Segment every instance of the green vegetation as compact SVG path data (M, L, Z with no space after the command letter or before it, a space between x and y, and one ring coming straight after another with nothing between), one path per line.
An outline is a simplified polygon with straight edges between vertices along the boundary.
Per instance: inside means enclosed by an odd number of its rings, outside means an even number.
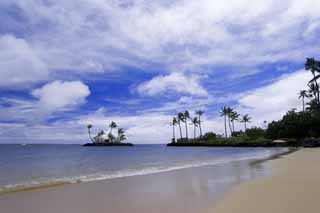
M100 146L114 144L124 144L126 143L122 143L126 140L126 137L125 132L123 128L118 128L117 132L117 136L112 133L113 129L115 129L119 126L113 121L107 126L111 129L110 130L107 134L106 132L102 130L98 132L96 136L92 138L91 134L91 130L93 127L92 123L87 125L88 133L89 137L92 143L90 144ZM89 144L85 144L88 146L89 146Z
M309 88L300 91L297 98L302 99L302 111L296 111L296 109L289 110L280 120L271 122L264 129L257 127L247 128L247 124L251 122L252 118L247 114L241 116L233 108L225 106L220 110L220 116L224 117L224 133L222 136L212 132L206 133L202 136L201 122L200 116L205 112L199 110L194 113L199 116L191 119L191 125L193 125L194 131L194 137L191 139L188 138L188 133L187 122L190 118L189 112L179 113L177 119L175 118L172 126L179 125L180 131L180 139L176 140L173 127L173 137L171 145L176 146L202 146L200 145L209 146L295 146L320 147L320 134L320 92L319 88L320 72L320 61L318 61L313 58L307 58L305 65L305 69L311 72L313 77L306 86ZM235 131L235 122L240 122L244 123L244 129L239 131ZM186 136L183 139L180 122L184 123L186 128ZM200 130L200 136L196 138L196 131L199 126ZM264 122L265 126L267 123L265 120Z

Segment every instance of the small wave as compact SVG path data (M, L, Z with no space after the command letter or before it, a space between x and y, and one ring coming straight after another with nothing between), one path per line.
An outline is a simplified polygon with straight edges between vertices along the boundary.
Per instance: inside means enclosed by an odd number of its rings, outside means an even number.
M11 192L14 192L30 190L41 188L45 188L55 186L66 184L70 184L84 182L88 182L105 180L119 178L145 175L157 173L167 172L179 170L183 169L200 167L231 163L236 161L257 160L266 159L271 157L273 152L267 151L265 153L258 155L260 156L255 155L245 156L239 158L233 159L225 159L210 161L205 161L192 163L188 163L181 165L177 165L169 167L150 167L145 169L133 170L124 170L111 173L98 173L86 175L82 175L69 177L64 177L54 178L49 180L37 181L32 181L23 183L13 184L9 184L1 188L0 189L0 194Z

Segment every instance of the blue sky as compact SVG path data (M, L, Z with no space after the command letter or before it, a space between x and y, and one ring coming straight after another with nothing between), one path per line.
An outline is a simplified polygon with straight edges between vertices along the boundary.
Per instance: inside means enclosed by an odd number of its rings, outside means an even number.
M177 112L188 109L192 112L197 109L205 109L204 124L205 131L223 132L223 124L218 112L225 105L231 106L242 114L250 114L253 118L252 126L261 126L264 120L270 121L278 119L290 108L301 108L301 101L297 99L298 90L304 89L311 74L303 70L305 57L319 57L320 13L320 2L315 0L298 1L294 0L258 0L253 2L248 0L227 1L199 0L195 1L179 0L150 1L146 0L79 0L75 1L49 0L1 0L0 5L0 92L0 143L42 143L83 143L87 141L86 124L92 123L95 131L106 129L109 122L114 120L127 131L129 141L136 143L166 143L171 135L170 120ZM242 128L242 124L236 124L237 129Z

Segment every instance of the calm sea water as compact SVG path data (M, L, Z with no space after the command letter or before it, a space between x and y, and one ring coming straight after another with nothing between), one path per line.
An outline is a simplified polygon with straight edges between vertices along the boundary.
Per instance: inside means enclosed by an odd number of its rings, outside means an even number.
M78 145L0 145L0 191L17 188L25 188L47 184L54 184L60 182L70 183L91 181L139 175L177 170L193 167L201 167L211 165L222 165L226 167L230 167L235 163L242 161L246 161L267 158L271 156L286 151L282 148L278 149L254 148L208 148L194 147L190 148L168 147L164 145L137 145L133 147L83 147Z

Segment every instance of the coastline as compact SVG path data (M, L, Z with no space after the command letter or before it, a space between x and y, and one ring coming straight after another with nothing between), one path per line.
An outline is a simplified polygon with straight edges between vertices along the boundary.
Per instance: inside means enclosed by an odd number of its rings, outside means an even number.
M242 213L253 213L257 212L262 213L282 213L319 212L318 198L320 194L320 171L317 164L314 162L319 162L320 158L320 149L302 149L289 155L283 156L281 158L268 162L271 166L273 171L271 176L261 178L241 184L227 194L214 206L212 208L211 212L218 213L229 213L233 212Z
M236 186L240 184L269 174L266 164L253 159L226 164L210 165L144 175L118 178L99 181L87 182L72 184L64 184L54 187L34 189L30 190L4 194L0 196L0 204L5 213L9 213L28 212L32 213L70 212L103 212L107 211L120 213L123 212L166 212L206 212L212 204L217 202L223 194L231 190ZM264 160L271 159L280 155L276 154L265 158Z

